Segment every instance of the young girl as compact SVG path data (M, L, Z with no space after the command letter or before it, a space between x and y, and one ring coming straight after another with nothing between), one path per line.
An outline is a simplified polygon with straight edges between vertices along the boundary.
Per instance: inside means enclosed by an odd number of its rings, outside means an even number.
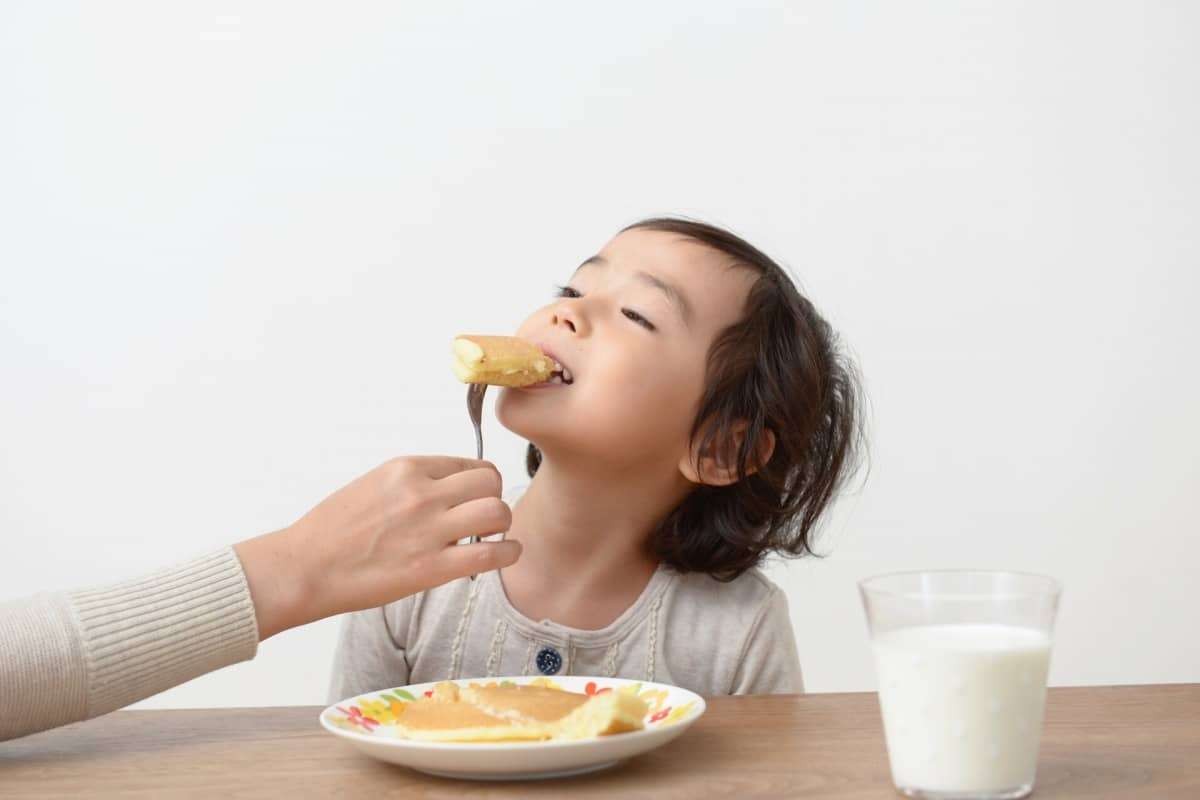
M796 557L809 553L814 526L852 465L860 442L855 374L838 354L833 332L777 264L750 244L720 228L680 219L650 219L628 227L579 267L555 300L526 319L517 334L534 342L565 368L565 381L502 391L495 410L501 423L531 442L527 462L532 481L514 505L508 536L524 545L520 560L504 569L460 580L345 619L335 659L331 695L334 700L386 687L447 679L536 674L609 676L674 684L704 695L801 692L802 676L786 596L755 568L770 553Z

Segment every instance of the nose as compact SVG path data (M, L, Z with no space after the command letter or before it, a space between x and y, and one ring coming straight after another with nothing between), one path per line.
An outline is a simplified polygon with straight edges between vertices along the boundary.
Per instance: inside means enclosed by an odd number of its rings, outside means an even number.
M551 322L556 327L562 326L574 334L586 334L586 321L585 316L577 304L568 299L560 302L553 308Z
M575 323L567 314L556 311L552 317L552 323L556 326L562 325L569 329L572 333L577 332L577 329Z

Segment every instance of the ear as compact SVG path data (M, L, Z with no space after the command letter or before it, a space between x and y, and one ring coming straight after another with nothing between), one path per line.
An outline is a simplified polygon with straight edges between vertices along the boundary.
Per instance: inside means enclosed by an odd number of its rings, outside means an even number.
M738 421L730 434L731 440L724 448L721 442L715 442L705 451L701 451L699 442L694 442L679 464L680 473L690 482L710 486L725 486L733 484L739 479L736 461L724 459L723 455L727 453L736 455L743 443L748 425L745 421ZM772 457L775 445L775 434L767 428L761 434L755 448L755 456L747 467L747 474L753 474Z

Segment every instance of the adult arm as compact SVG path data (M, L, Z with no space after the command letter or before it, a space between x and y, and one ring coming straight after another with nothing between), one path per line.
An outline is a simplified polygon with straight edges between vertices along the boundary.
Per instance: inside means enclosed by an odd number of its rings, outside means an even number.
M106 713L221 667L254 657L258 642L280 631L339 613L378 606L457 578L510 565L519 557L520 544L510 541L455 546L456 540L508 530L510 511L500 499L500 477L487 462L443 457L412 457L391 460L333 494L289 527L152 574L104 588L45 594L0 605L0 739L12 738Z

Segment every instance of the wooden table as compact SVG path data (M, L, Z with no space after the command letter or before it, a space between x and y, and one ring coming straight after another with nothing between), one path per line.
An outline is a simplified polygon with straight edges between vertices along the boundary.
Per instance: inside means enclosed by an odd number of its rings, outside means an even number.
M0 745L0 795L3 799L70 797L216 797L225 800L254 797L541 797L670 798L739 797L893 798L875 694L721 697L710 701L708 713L678 741L606 772L571 779L518 783L477 783L433 778L372 760L317 727L317 707L167 711L128 711ZM1200 684L1131 687L1050 689L1035 798L1200 798Z

